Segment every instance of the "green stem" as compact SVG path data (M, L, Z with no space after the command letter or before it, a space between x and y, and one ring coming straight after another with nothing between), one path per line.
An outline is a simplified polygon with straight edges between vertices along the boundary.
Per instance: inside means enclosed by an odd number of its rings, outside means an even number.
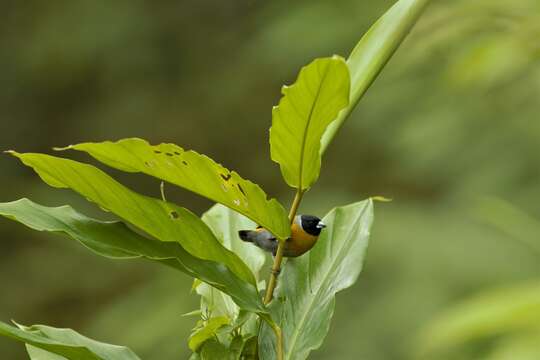
M268 304L272 301L275 288L277 284L277 279L280 272L284 249L286 240L280 239L279 238L279 242L271 272L270 277L266 291L264 300L264 304ZM298 188L289 213L289 220L292 226L295 216L298 209L304 193L304 191Z
M267 322L268 324L272 329L276 337L276 359L278 360L282 360L284 359L283 340L282 331L280 327L274 322L268 314L259 314L260 318Z

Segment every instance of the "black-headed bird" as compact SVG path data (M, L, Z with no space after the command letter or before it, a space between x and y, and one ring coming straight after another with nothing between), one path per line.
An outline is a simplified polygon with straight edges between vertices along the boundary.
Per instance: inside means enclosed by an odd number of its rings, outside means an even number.
M314 246L318 239L321 232L326 226L318 217L310 215L297 215L294 220L291 226L291 237L286 240L283 255L286 257L297 257L307 252ZM272 253L275 257L278 245L278 241L274 235L264 228L259 226L254 230L239 230L239 236L243 241L250 242L262 249Z

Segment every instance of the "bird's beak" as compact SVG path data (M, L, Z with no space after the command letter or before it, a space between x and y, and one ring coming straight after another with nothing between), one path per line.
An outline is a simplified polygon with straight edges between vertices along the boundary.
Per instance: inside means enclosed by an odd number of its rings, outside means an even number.
M326 226L323 222L319 222L316 226L316 228L321 229L326 228Z

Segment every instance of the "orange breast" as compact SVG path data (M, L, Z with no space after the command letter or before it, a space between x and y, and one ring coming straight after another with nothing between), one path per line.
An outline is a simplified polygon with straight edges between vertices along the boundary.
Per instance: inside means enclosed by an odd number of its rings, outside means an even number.
M303 231L299 224L294 223L291 227L291 238L287 241L284 253L285 257L296 257L301 255L310 250L315 244L318 238Z

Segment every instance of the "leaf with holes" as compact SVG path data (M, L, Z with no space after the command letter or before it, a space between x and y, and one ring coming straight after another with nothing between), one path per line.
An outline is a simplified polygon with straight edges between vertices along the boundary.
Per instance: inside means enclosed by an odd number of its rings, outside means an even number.
M274 107L272 113L272 126L270 130L271 157L273 161L277 162L280 166L283 177L289 186L303 190L309 188L318 178L321 166L320 144L321 138L327 127L336 117L342 108L347 106L349 99L349 72L345 61L339 57L317 59L302 69L294 85L282 87L283 96L278 106Z
M136 138L128 138L117 142L85 143L69 146L63 149L73 149L87 152L96 159L112 167L129 172L141 172L158 178L186 189L229 207L251 219L258 224L268 229L279 238L287 238L290 233L290 229L286 213L282 205L275 199L267 199L267 196L259 186L241 177L235 172L227 169L206 156L191 150L187 151L174 144L161 144L153 146L144 140Z
M210 275L214 283L229 293L234 289L235 302L237 299L240 305L252 311L264 311L257 293L256 282L252 273L238 256L221 245L207 226L195 215L186 209L167 202L138 194L125 187L100 170L90 165L70 160L42 154L22 154L11 152L25 164L33 168L45 182L52 186L60 188L71 188L102 208L114 213L158 240L179 244L192 257L186 257L181 265L192 271L192 275L206 281ZM225 286L221 278L225 272L228 278L236 281ZM198 269L206 270L206 275L198 273ZM231 290L226 288L231 285Z

